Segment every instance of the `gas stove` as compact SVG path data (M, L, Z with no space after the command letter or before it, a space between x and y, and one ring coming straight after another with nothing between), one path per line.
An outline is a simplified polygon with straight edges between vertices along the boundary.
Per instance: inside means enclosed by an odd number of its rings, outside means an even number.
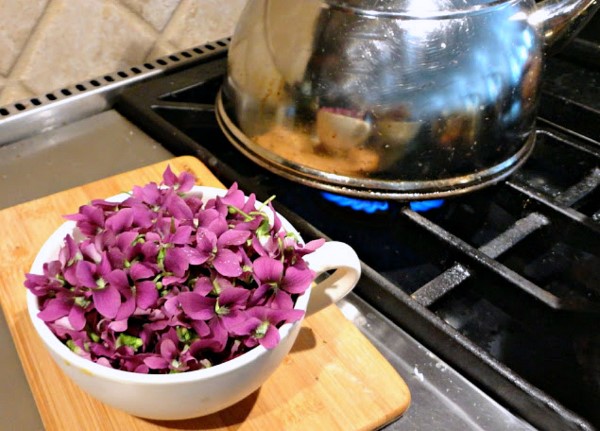
M214 103L226 70L228 39L217 41L0 108L0 208L177 155L195 155L227 185L235 182L264 200L275 194L276 208L298 228L306 240L323 237L350 243L363 261L363 277L343 310L401 372L413 394L413 404L405 417L385 429L570 429L585 430L600 429L600 275L600 34L600 15L567 48L547 61L534 152L523 167L505 181L479 191L438 201L410 202L356 200L293 183L255 165L237 150L222 133L215 115ZM21 372L8 370L2 377L13 380ZM2 417L17 409L0 410ZM10 398L22 399L14 390ZM0 337L5 332L0 318ZM35 416L30 410L22 416Z
M600 47L595 22L577 39L561 55L548 59L534 152L524 166L505 181L480 191L442 201L411 202L367 201L327 193L283 179L248 160L224 136L215 117L214 102L226 70L226 49L217 50L204 60L127 89L117 100L116 109L176 155L192 154L204 161L226 185L237 182L241 188L255 191L260 200L275 195L278 208L308 238L323 237L346 242L354 247L364 263L364 278L355 290L358 296L405 330L502 404L537 427L545 429L593 429L600 426L600 286L600 64Z

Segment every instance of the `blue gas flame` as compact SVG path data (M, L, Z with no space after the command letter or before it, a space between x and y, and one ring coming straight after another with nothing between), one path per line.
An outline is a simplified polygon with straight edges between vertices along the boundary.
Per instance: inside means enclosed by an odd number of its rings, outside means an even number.
M389 208L389 203L385 201L368 200L360 199L339 195L326 192L322 192L322 196L327 200L343 207L348 207L357 211L362 211L371 214L380 211L387 211Z
M368 200L355 198L326 192L321 192L322 196L327 200L340 206L350 208L356 211L361 211L369 214L373 214L380 211L386 211L389 209L390 205L388 201L373 200ZM436 200L416 201L409 204L411 209L416 212L424 212L441 207L444 203L444 200Z
M437 200L416 201L410 203L410 207L412 211L419 212L425 212L433 209L440 208L444 204L444 200L439 199Z

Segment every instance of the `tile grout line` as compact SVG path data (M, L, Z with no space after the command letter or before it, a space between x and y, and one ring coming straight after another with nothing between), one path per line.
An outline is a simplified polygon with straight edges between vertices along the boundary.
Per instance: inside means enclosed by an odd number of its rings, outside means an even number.
M179 48L169 42L166 37L167 30L177 16L178 12L182 7L182 3L186 0L178 0L178 3L171 13L168 20L161 30L152 47L145 53L144 58L147 60L154 60L154 58L149 58L151 52L157 48L160 44L167 45L171 48L172 47L175 51Z
M12 63L7 74L3 76L5 80L4 86L0 92L0 98L1 98L8 86L12 84L16 84L22 86L28 93L35 94L30 87L20 80L15 80L14 76L19 64L31 41L34 34L38 29L39 25L46 15L50 5L56 0L48 0L31 29L18 54L14 61ZM7 102L7 104L14 103L18 101Z
M10 66L9 73L4 77L9 81L17 65L31 40L33 35L36 31L40 23L46 14L50 6L55 0L48 0L45 5L31 29L27 37L22 46L18 55Z
M142 19L150 24L154 29L154 25L150 23L152 22L146 20L143 16L143 13L139 13L125 3L124 0L113 0L119 3L123 8L127 8L132 13L139 16ZM177 0L177 6L174 7L171 11L167 19L167 22L159 29L155 28L155 30L158 34L162 33L168 24L173 15L175 11L179 6L181 2L181 0Z
M149 28L154 36L154 41L152 45L144 55L143 58L147 59L148 55L154 48L161 37L164 30L167 26L168 22L162 30L157 30L153 25L148 22L140 15L125 4L118 0L110 0L112 4L128 16L133 17L138 21L143 23L143 25ZM179 7L181 1L180 1L175 9ZM169 22L173 14L173 12L169 18Z
M160 43L165 44L172 46L177 50L181 48L168 40L169 27L179 18L179 15L183 14L187 7L188 0L180 0L177 6L173 11L167 23L164 27L156 41L154 47Z
M18 79L23 71L23 63L30 60L30 58L23 58L29 56L32 49L31 43L39 32L43 30L45 20L51 19L47 17L52 14L53 9L60 10L61 6L61 1L69 1L67 0L49 0L29 35L25 44L23 44L23 48L14 63L10 73L10 78L6 81L4 89L0 93L0 98L9 84L14 83L29 93L29 96L22 97L17 100L11 100L0 104L3 105L8 105L40 95L41 93L32 89L24 80ZM121 14L135 26L137 25L142 31L147 32L150 37L155 40L158 36L159 32L142 18L116 0L109 0L105 2ZM89 70L90 76L95 76L101 72L95 70Z
M156 39L161 32L155 29L153 25L146 21L143 17L139 15L127 6L121 2L117 0L107 0L112 4L126 16L133 19L138 22L144 27L147 27L146 30L150 30L151 33L155 35Z

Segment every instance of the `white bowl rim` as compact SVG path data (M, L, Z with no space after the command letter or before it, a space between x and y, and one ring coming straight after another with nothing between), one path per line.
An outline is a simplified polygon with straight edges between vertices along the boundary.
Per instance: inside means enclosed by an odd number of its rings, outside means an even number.
M194 382L217 377L231 372L255 361L260 357L268 354L270 350L259 344L247 352L226 362L202 369L170 374L145 374L111 368L82 357L73 352L63 343L37 315L39 311L38 297L26 289L26 300L30 318L38 334L44 343L67 365L73 366L90 375L96 375L117 382L156 385L156 384L167 385L185 382ZM62 245L65 235L72 232L76 223L68 220L52 233L40 249L29 272L36 274L42 274L42 267L54 254L58 244ZM209 195L208 199L215 196L222 196L226 193L227 189L195 185L191 191L185 194L191 194L202 192L204 196ZM279 328L280 338L280 343L271 350L279 349L284 339L288 337L293 328L302 323L303 318L296 322L284 324ZM297 298L294 309L306 311L310 294L310 287L304 294ZM278 213L280 219L285 229L296 233L302 243L301 236L288 220ZM122 193L106 199L108 201L118 201L130 196L128 193Z

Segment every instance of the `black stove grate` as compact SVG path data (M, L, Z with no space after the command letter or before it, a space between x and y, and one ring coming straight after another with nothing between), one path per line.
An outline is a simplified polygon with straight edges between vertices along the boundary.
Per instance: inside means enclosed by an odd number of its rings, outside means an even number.
M526 164L505 182L468 195L447 199L442 205L425 212L416 212L406 204L388 201L387 211L357 212L324 199L321 192L273 175L247 159L227 141L216 123L213 104L227 65L225 53L218 53L209 60L125 90L115 107L175 154L193 154L202 160L226 184L237 181L243 189L252 190L263 200L275 194L277 208L309 239L324 236L351 244L364 262L363 277L355 292L500 401L538 427L548 429L592 429L600 424L600 336L598 332L600 312L600 147L595 141L600 112L592 125L565 122L554 112L540 120L535 151ZM560 88L547 84L546 106L578 106L574 115L593 115L595 109L571 103L569 98L561 95ZM593 79L600 79L600 72L596 71ZM569 127L577 133L565 133Z

